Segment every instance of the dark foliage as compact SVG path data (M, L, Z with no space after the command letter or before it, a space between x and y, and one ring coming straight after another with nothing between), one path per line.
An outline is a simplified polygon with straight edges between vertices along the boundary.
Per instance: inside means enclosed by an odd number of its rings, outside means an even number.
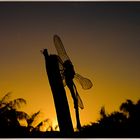
M109 114L106 113L104 107L102 107L100 112L101 118L96 122L98 123L93 123L89 125L84 126L79 135L81 137L89 137L108 138L140 138L140 132L139 134L140 126L140 100L137 101L137 103L132 103L134 102L128 99L126 102L122 103L120 107L120 111L115 111Z
M140 132L139 134L140 126L140 100L138 100L135 104L134 102L130 100L126 100L125 102L120 105L120 109L119 111L115 111L109 114L105 112L105 107L102 107L100 111L100 119L95 123L91 123L82 127L81 131L77 131L72 134L62 134L61 132L53 130L52 126L50 125L49 127L51 131L41 132L39 129L43 122L46 122L50 119L47 119L39 123L36 127L32 127L32 123L33 123L35 117L37 117L40 112L41 111L39 111L35 113L30 116L24 112L18 110L17 108L21 107L21 104L26 103L25 99L19 98L8 102L9 94L8 92L0 101L0 137L3 138L68 138L66 137L73 138L125 138L140 138ZM19 122L20 119L26 119L26 120L28 124L26 127L21 126Z

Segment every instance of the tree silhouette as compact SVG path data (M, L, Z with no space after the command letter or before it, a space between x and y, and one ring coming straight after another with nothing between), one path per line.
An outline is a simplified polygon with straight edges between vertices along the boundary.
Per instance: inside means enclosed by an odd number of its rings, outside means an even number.
M0 137L18 137L23 138L21 137L38 138L43 138L48 137L52 138L59 137L66 137L61 132L55 131L52 126L50 119L41 119L40 111L38 111L30 115L29 115L25 112L20 111L18 110L23 104L27 104L25 100L21 98L13 99L15 100L10 100L10 97L11 93L7 93L0 101ZM139 128L140 130L140 100L136 101L138 102L133 102L132 100L128 99L126 101L121 104L119 109L118 111L114 111L110 113L107 113L105 107L101 107L99 114L100 114L100 119L99 119L95 122L91 122L90 124L82 126L82 128L80 131L76 131L72 137L85 138L93 137L102 138L121 138L119 137L126 138L133 138L140 137ZM25 127L21 126L19 122L23 119L26 120L28 125ZM46 127L43 132L40 129Z
M120 110L124 112L125 114L126 112L127 117L131 117L134 113L135 108L134 110L135 106L135 104L133 103L134 102L129 99L127 99L126 102L122 103L120 107Z
M26 100L25 100L21 98L19 98L12 100L9 101L9 98L11 93L7 93L0 101L0 118L1 116L0 122L3 118L5 121L3 122L7 121L7 124L10 125L10 123L14 123L12 122L17 121L17 118L22 119L20 118L25 117L25 113L21 111L16 110L21 107L22 104L26 104ZM3 123L2 121L1 123Z
M13 100L9 100L10 96L11 93L7 93L0 101L0 127L1 135L5 135L5 133L9 134L8 133L12 134L14 130L17 130L20 126L19 120L24 117L26 113L22 112L23 111L18 111L19 108L24 104L26 104L26 100L22 99L23 98L18 98Z
M135 104L132 100L128 99L120 105L120 110L118 111L114 111L111 113L106 113L105 107L101 107L100 114L100 119L98 119L96 123L92 123L88 125L82 127L82 130L78 136L79 137L101 137L108 138L106 137L113 138L111 137L116 138L120 137L125 138L133 138L140 137L139 128L140 130L140 100L138 100Z
M127 116L127 124L126 124L128 131L130 131L131 134L133 131L133 135L137 136L139 135L139 131L138 131L140 128L140 100L139 100L135 103L129 99L127 100L125 101L127 102L122 103L120 107L120 110L124 112Z
M48 130L52 130L52 126L50 122L49 124L49 119L41 120L39 120L40 111L36 112L31 115L29 115L25 112L17 110L22 107L23 104L26 104L26 100L22 99L24 98L19 98L12 100L10 100L10 97L11 93L7 93L0 101L0 137L15 137L20 136L18 137L23 137L30 136L28 137L34 136L34 132L33 134L32 131L37 133L38 132L39 132L43 124L48 122L48 128L45 129ZM27 127L24 127L20 125L20 121L24 119L27 123ZM38 123L35 125L33 124Z

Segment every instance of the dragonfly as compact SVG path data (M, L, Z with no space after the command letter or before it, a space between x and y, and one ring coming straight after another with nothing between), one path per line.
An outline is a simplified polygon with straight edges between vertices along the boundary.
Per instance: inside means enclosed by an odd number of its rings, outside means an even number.
M80 123L79 114L78 108L84 109L83 101L82 100L77 90L76 86L74 82L74 79L81 85L84 90L90 89L93 85L91 81L91 80L88 79L75 72L74 67L72 63L72 62L67 54L67 53L61 40L59 36L58 35L54 35L53 40L54 38L54 43L56 50L58 54L57 56L58 56L59 67L61 76L62 77L63 85L68 87L71 93L74 103L74 107L76 111L77 127L78 128L80 129L81 127Z

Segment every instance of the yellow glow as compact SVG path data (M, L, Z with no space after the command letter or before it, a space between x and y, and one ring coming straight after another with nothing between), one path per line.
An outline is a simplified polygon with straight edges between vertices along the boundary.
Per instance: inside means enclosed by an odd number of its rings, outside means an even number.
M60 130L58 124L57 118L55 118L52 122L52 126L53 130L58 131Z
M140 98L140 75L139 34L138 24L136 19L138 15L132 17L136 20L127 19L129 16L120 17L127 13L131 13L131 11L126 12L120 11L124 14L118 16L114 16L110 9L104 15L104 8L102 9L95 4L90 10L95 9L96 12L90 13L87 8L84 12L79 10L74 14L69 8L68 11L63 6L61 11L57 10L52 12L45 11L49 9L44 7L43 11L39 9L42 8L38 5L38 9L29 9L34 11L26 15L26 9L21 9L21 17L19 16L20 12L14 11L10 14L7 8L6 15L3 7L1 13L2 20L0 43L0 91L1 97L11 90L13 99L20 97L27 100L27 105L22 108L26 113L31 114L40 110L44 112L43 118L49 118L52 122L54 128L58 121L52 119L57 117L52 94L46 73L44 57L39 51L47 47L49 54L56 54L56 50L53 41L53 36L56 32L61 37L65 48L74 65L76 72L90 79L93 83L93 87L89 90L84 91L78 83L76 84L78 89L79 94L83 101L85 108L80 111L80 119L82 125L96 121L99 117L99 112L102 106L104 106L108 112L119 110L119 105L127 99L131 99L135 101ZM68 89L66 88L68 100L73 124L76 128L75 110L74 112L73 101ZM58 18L54 17L60 14L60 21L58 24ZM52 4L51 10L54 10ZM43 126L42 131L46 128ZM117 11L115 11L115 15L117 15ZM12 15L11 18L7 15Z

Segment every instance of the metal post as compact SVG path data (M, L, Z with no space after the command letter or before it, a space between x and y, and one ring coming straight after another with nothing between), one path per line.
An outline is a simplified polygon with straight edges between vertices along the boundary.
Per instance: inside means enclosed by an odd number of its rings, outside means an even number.
M48 55L47 49L44 49L43 53L45 57L46 69L48 77L52 92L55 105L57 116L59 126L60 130L60 132L64 134L65 136L69 136L70 135L74 132L71 118L70 113L70 112L67 100L66 94L62 81L59 69L58 60L56 55Z

